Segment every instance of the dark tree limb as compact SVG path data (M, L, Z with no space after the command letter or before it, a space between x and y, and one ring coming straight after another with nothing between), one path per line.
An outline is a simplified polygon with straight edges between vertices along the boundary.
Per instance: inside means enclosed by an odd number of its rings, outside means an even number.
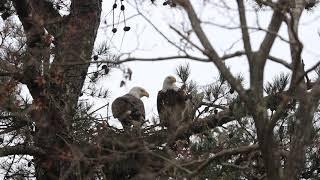
M271 19L271 21L269 25L267 33L264 38L260 46L259 51L261 54L261 59L266 60L270 52L274 42L277 36L279 30L284 18L283 12L279 10L275 10ZM278 3L280 4L283 0Z
M45 151L40 148L34 146L22 145L17 145L15 146L8 146L0 148L0 157L3 157L11 155L27 155L41 157L39 156L44 156L46 154Z
M247 25L245 10L245 8L243 0L237 0L238 7L238 11L240 20L240 23L242 34L244 48L247 55L248 60L251 61L252 61L252 50L251 45L250 38Z
M226 66L221 60L221 59L218 54L214 48L211 44L208 38L203 30L201 26L201 22L198 17L190 1L188 0L176 0L175 2L183 8L187 13L192 27L194 31L201 43L204 48L204 54L210 58L220 71L221 73L227 80L233 88L237 91L241 98L246 102L248 98L246 94L244 89L238 80L234 77Z
M280 64L291 70L292 68L291 64L290 64L284 60L274 56L269 55L268 58L270 60Z
M196 120L188 123L185 123L181 124L179 128L177 129L176 136L177 139L183 139L188 138L192 135L201 133L207 131L208 129L212 129L223 125L229 122L236 120L236 118L232 116L229 109L226 109L226 110L219 112L217 115L213 114L201 119Z
M195 171L188 175L191 177L193 177L199 174L204 169L208 166L215 160L222 157L230 156L238 154L245 153L257 150L259 147L259 145L257 144L253 145L247 146L236 147L238 148L232 148L221 151L217 153L211 157L209 158L201 164L198 167Z

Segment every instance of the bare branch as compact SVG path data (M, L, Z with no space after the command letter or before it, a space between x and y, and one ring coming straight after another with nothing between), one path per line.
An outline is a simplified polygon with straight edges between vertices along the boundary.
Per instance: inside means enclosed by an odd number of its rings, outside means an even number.
M189 59L202 62L212 62L212 60L204 58L197 57L189 55L184 55L186 56L170 56L166 57L150 58L129 58L131 57L122 60L116 61L96 61L94 62L110 63L119 64L131 61L158 61L174 59ZM241 51L237 51L231 54L227 54L221 57L220 59L223 60L227 60L236 57L240 56L245 55L245 52Z
M279 10L275 10L271 19L271 21L268 28L268 31L262 42L260 46L259 51L262 55L262 58L264 62L269 54L269 53L277 35L276 35L279 30L281 25L284 18L284 17L283 13ZM273 33L270 33L271 32Z
M320 96L320 79L319 79L314 83L311 93L311 95L314 102L314 106L317 107L319 103L318 100L319 102Z
M232 58L244 55L247 54L243 51L237 51L231 54L226 54L221 57L222 60L226 60Z
M217 153L211 157L209 158L198 167L193 173L189 175L191 177L196 176L198 174L211 163L215 160L222 157L234 155L244 153L250 152L258 149L259 147L259 145L257 144L248 146L243 146L236 148L232 148L225 150L221 151Z
M319 61L311 67L306 71L305 70L305 74L307 74L314 70L320 66L320 61Z
M268 58L270 60L278 63L281 64L287 68L291 70L292 68L291 64L287 63L286 61L279 58L275 57L271 55L269 55Z
M178 49L179 50L183 52L185 51L174 42L170 40L170 38L165 35L161 30L156 27L146 15L142 13L138 7L136 7L136 9L139 15L153 27L157 32L158 33L164 38L172 45Z
M41 149L37 147L33 146L23 145L18 145L16 146L8 146L0 148L0 157L2 157L12 155L19 155L19 154L23 155L40 156L41 156L45 155L45 152Z
M181 166L177 163L176 163L172 160L165 157L160 154L152 152L153 151L148 151L148 153L152 154L152 155L161 159L178 168L179 169L180 169L185 172L189 174L191 173L191 171Z
M247 29L250 30L262 31L268 33L276 35L279 39L283 41L283 42L290 43L289 40L282 36L276 32L271 32L266 29L263 29L263 28L259 26L260 27L255 27L247 26ZM214 23L215 22L206 21L202 21L203 24L206 24L221 28L231 30L236 30L240 28L241 27L235 26L233 27L220 24Z
M244 5L243 0L237 0L239 16L240 20L242 34L244 47L247 54L247 57L249 61L252 61L252 50L250 41L250 37L248 31L246 17L245 13L245 9Z
M149 62L157 61L161 61L173 59L191 59L196 61L205 62L212 62L209 59L201 58L189 55L181 56L178 55L178 56L159 57L155 58L133 58L135 57L129 58L131 57L122 60L116 61L112 61L116 64L119 64L132 61L151 61Z
M236 118L232 116L230 111L228 108L224 108L224 110L219 112L218 114L213 114L198 120L187 123L181 124L181 126L177 129L176 136L177 139L182 139L186 137L190 137L192 135L196 134L201 133L209 129L212 129L232 121L236 120Z
M149 62L162 61L170 60L175 59L189 59L201 62L206 62L204 63L212 62L212 60L204 58L193 56L187 54L187 55L167 56L167 57L147 58L132 57L124 58L120 60L108 60L92 61L88 62L84 59L80 57L83 61L81 62L66 62L58 64L57 65L67 66L80 65L88 64L101 63L120 64L128 62L137 61ZM236 51L236 52L229 54L227 54L221 57L220 60L224 61L232 58L240 56L245 55L245 52L241 51Z
M197 49L201 52L204 52L202 48L201 48L195 44L188 38L185 36L178 30L172 26L171 25L168 27L174 31L180 36L188 42Z
M247 96L243 87L240 83L231 73L224 63L221 60L221 59L211 44L208 38L204 32L201 26L201 22L197 16L197 15L192 5L189 0L177 0L176 2L181 6L182 6L187 13L192 26L197 36L205 50L204 54L208 56L213 62L224 76L230 84L238 93L242 99L246 101L247 97Z

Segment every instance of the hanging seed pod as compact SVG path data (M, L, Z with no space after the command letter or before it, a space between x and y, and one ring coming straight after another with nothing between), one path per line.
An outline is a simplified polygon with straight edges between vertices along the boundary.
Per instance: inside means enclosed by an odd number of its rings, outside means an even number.
M307 5L306 3L305 8L307 10L311 10L314 6L315 8L316 2L314 1L310 1L312 2L307 2Z
M130 27L128 26L126 26L122 29L125 31L129 31L130 29Z
M117 8L117 4L115 4L117 3L113 4L113 9L116 9Z
M126 84L125 81L122 80L120 83L120 87L122 87Z
M118 32L117 31L117 28L113 28L112 31L114 33Z
M125 6L123 5L122 4L120 9L123 11L125 10Z
M93 78L98 78L99 73L98 72L94 72L93 74Z
M103 69L105 70L105 74L108 74L110 70L109 68L105 68L107 69Z
M209 111L209 107L205 107L204 112L208 112Z
M229 94L233 94L234 93L234 89L232 87L229 92L231 93Z
M103 65L102 68L105 72L105 74L108 74L110 70L108 66L107 65Z

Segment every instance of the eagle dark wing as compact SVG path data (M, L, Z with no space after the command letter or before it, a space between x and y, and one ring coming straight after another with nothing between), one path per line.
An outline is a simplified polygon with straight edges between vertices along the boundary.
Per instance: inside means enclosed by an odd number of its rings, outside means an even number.
M186 109L186 95L184 91L180 89L178 91L171 89L170 90L164 91L160 91L158 92L157 101L157 108L161 124L165 126L170 130L168 131L174 132L176 129L180 121L181 122L182 121L185 109Z
M126 94L126 95L116 98L112 104L111 108L112 110L113 116L119 120L124 126L126 125L130 125L132 120L140 121L142 118L145 119L145 111L143 102L140 99L133 96L129 94Z
M160 112L162 112L164 108L165 100L165 92L161 91L159 91L157 97L157 110L160 115Z
M186 96L185 92L180 90L176 91L171 89L164 92L165 91L160 91L158 92L157 101L157 109L159 113L166 107L173 107L177 105L182 106L182 107L185 106Z

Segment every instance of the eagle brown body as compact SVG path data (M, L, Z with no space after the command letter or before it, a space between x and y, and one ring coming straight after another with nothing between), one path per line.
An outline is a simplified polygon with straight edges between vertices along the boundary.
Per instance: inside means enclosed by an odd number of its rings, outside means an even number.
M130 127L133 123L133 121L135 121L139 122L144 121L145 117L145 111L144 104L140 98L144 96L149 96L149 94L142 88L136 87L131 90L130 91L129 93L115 99L113 102L111 107L114 118L117 118L122 124L124 129L126 129Z
M174 83L176 82L175 78L171 76L168 76L164 81L163 89L158 92L157 101L157 108L159 115L160 123L167 128L170 134L174 133L177 129L179 125L184 119L188 104L188 100L187 95L185 91L185 85L180 88L176 87Z

